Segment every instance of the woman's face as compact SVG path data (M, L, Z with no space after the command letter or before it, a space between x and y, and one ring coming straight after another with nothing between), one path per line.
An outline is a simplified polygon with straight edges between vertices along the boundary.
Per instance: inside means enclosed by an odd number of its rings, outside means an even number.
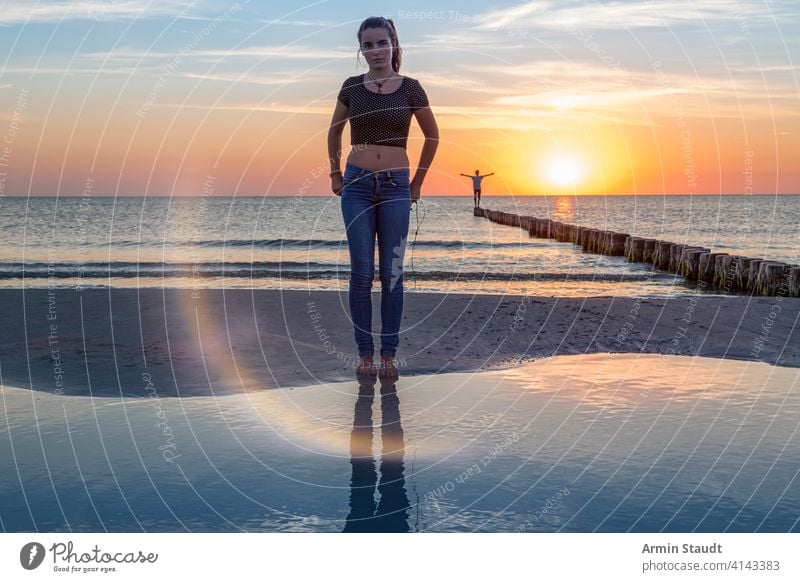
M384 27L378 28L368 28L362 31L361 36L361 50L370 66L380 68L390 65L392 57L392 46L388 31Z

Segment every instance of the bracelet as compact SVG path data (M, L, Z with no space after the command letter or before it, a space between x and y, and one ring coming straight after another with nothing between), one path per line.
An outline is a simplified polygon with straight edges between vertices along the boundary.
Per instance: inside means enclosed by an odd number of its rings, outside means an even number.
M335 174L339 174L343 173L339 170L338 170L331 172L329 175L329 177L331 177Z

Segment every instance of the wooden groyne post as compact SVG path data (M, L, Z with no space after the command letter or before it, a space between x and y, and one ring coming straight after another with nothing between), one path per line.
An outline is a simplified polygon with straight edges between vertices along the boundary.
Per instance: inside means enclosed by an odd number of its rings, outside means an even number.
M531 238L548 238L577 245L587 252L612 256L624 256L628 262L649 263L656 269L681 275L692 281L701 281L710 287L732 292L771 296L800 297L800 265L754 258L721 252L715 252L708 248L637 236L613 231L596 229L528 215L522 216L511 213L475 207L474 216L483 217L493 222L525 229Z

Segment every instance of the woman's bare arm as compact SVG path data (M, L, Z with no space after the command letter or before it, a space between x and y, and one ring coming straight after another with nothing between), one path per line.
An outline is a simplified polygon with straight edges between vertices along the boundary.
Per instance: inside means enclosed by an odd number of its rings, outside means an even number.
M342 155L342 134L348 118L349 108L343 104L337 99L328 134L328 153L330 162L331 172L341 171L340 166L340 162Z
M438 147L439 137L438 127L433 113L430 107L423 107L415 110L414 114L425 137L417 170L412 181L420 187L423 182L427 172L431 165Z

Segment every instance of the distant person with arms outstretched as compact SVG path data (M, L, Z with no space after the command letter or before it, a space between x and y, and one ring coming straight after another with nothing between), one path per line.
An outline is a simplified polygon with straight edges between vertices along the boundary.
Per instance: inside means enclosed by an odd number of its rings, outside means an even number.
M469 177L473 179L474 201L474 205L476 208L480 207L481 187L481 183L483 178L494 175L494 173L490 173L485 175L481 175L479 170L475 169L475 175L461 174L460 175L465 177Z

